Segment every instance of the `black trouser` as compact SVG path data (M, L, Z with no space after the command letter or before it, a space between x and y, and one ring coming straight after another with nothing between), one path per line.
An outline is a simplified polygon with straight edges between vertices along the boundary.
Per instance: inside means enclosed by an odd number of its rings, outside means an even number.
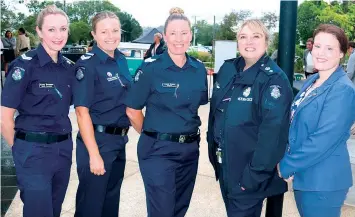
M282 212L283 204L284 194L278 194L280 195L275 195L267 198L266 212L265 217L282 217Z

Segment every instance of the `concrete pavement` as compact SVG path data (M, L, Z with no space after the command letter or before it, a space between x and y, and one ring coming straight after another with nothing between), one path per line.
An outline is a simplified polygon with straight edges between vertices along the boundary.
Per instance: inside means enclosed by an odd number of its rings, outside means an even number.
M200 156L198 174L194 191L190 207L187 213L186 217L225 217L226 215L218 184L215 180L213 170L208 159L206 137L205 133L207 128L209 104L202 107L199 111L202 120L201 133ZM137 159L137 143L139 136L132 128L129 133L129 137L130 141L127 145L127 162L124 179L121 191L120 212L120 217L142 217L146 216L145 194ZM63 206L61 217L73 217L75 210L75 197L78 181L76 169L75 146L74 144L73 161L69 186ZM293 197L293 193L290 191L285 194L283 217L299 217ZM18 217L22 216L22 203L19 197L19 192L18 192L5 217ZM342 217L355 217L355 208L345 205L342 210ZM75 138L78 131L78 127L76 121L75 113L71 111L70 116L73 126L73 138ZM352 141L354 143L351 147L355 158L355 136ZM354 195L354 205L355 203L355 193ZM355 167L352 168L355 172ZM262 215L264 217L264 210Z

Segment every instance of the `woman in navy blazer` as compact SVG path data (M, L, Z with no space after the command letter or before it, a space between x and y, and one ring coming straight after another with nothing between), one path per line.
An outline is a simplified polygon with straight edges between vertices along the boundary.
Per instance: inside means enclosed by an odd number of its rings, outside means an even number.
M289 143L285 155L279 164L279 175L287 181L292 181L298 210L302 217L338 217L347 194L348 190L352 185L352 176L349 155L346 143L350 135L350 129L355 119L355 87L339 65L346 52L348 40L343 30L334 25L322 24L314 31L314 42L312 54L315 66L320 73L310 77L295 98L291 110L291 122L289 134Z

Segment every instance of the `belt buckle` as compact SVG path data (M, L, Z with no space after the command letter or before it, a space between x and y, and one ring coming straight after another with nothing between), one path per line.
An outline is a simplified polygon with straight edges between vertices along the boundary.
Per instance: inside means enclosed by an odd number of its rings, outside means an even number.
M180 135L179 138L179 143L184 143L186 139L186 135Z
M125 136L125 135L127 131L127 130L123 128L121 132L121 136Z
M105 130L103 125L98 125L96 128L98 132L103 133Z

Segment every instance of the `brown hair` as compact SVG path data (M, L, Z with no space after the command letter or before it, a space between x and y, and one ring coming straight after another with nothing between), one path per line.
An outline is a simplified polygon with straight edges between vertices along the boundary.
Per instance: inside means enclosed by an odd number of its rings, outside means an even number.
M314 32L313 37L314 37L318 34L324 32L322 33L326 33L334 35L337 39L340 45L340 49L343 54L346 54L348 47L348 39L343 29L340 28L332 24L320 24Z
M164 26L164 34L166 34L166 30L169 23L174 20L184 20L188 22L190 29L191 27L191 23L189 19L184 15L184 10L178 7L176 7L171 9L170 8L170 12L169 10L170 15L167 19Z
M114 13L110 11L104 11L97 13L92 19L92 28L93 32L96 32L96 26L98 22L104 19L108 18L117 19L121 26L120 21L117 15Z
M70 22L68 17L66 13L62 10L58 8L54 5L48 5L39 13L37 17L36 24L41 31L43 23L45 17L49 15L54 15L59 14L64 16L67 20L69 25Z
M348 43L348 48L353 47L351 48L355 48L355 42L351 41Z
M306 42L307 44L307 42L311 42L313 44L314 43L314 39L312 38L308 38Z

